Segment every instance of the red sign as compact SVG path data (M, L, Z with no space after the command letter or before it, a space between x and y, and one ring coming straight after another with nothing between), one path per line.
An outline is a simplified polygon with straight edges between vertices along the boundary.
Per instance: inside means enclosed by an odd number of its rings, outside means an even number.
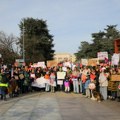
M114 45L115 49L115 53L120 53L120 39L116 39L118 40L115 40Z

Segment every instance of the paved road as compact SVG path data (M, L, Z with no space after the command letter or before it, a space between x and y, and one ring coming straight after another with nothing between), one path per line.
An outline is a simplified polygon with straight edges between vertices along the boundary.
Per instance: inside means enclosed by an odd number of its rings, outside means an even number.
M48 93L42 92L44 93L37 93L16 98L11 99L7 101L0 101L0 120L120 120L120 102L112 101L109 100L105 101L99 103L90 99L86 98L83 96L79 94L74 94L72 93L68 94L61 92L52 93Z

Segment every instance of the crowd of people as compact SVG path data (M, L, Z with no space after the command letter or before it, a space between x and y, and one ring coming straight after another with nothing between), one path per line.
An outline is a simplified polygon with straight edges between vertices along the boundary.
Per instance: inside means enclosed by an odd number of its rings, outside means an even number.
M16 67L14 66L10 68L7 68L1 67L0 72L0 90L1 100L7 100L5 95L9 95L10 98L14 97L18 97L21 94L32 92L37 90L41 91L51 92L62 91L66 93L69 93L82 94L87 98L89 98L100 101L102 100L106 100L109 98L112 100L118 99L116 100L120 101L120 82L116 80L117 81L112 81L111 79L111 75L116 74L120 75L120 67L116 66L104 65L98 65L93 67L91 66L76 66L72 67L64 66L64 64L52 67L41 68L43 67L36 67L26 66ZM38 86L34 85L38 83Z

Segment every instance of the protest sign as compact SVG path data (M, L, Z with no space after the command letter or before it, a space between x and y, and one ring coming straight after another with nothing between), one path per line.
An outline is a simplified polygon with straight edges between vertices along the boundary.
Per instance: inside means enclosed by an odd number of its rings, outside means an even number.
M86 59L81 59L81 64L87 66L88 64L88 60Z
M62 67L62 70L66 72L67 71L67 67Z
M57 84L59 85L63 85L63 80L57 80Z
M35 74L30 74L31 79L32 78L35 78Z
M120 81L120 75L111 75L111 81Z
M38 67L46 68L45 62L39 62L37 63Z
M108 52L98 52L97 54L97 58L100 60L105 60L106 57L108 60Z
M71 65L72 66L70 62L64 62L63 65L65 67L70 67L71 69Z
M93 66L95 66L99 64L99 62L98 58L91 58L93 59L88 59L88 65Z
M49 60L51 61L47 61L47 67L50 67L57 66L57 64L58 64L56 60Z
M65 79L66 73L67 72L57 72L57 79Z
M113 54L112 59L112 65L118 65L119 63L120 58L120 54L115 54L117 53Z

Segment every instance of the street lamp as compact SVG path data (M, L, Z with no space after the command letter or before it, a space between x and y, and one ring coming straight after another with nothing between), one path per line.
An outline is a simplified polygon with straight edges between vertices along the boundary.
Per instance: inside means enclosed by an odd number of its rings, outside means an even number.
M24 38L24 19L23 21L23 60L25 63L25 44L24 41L25 43Z

